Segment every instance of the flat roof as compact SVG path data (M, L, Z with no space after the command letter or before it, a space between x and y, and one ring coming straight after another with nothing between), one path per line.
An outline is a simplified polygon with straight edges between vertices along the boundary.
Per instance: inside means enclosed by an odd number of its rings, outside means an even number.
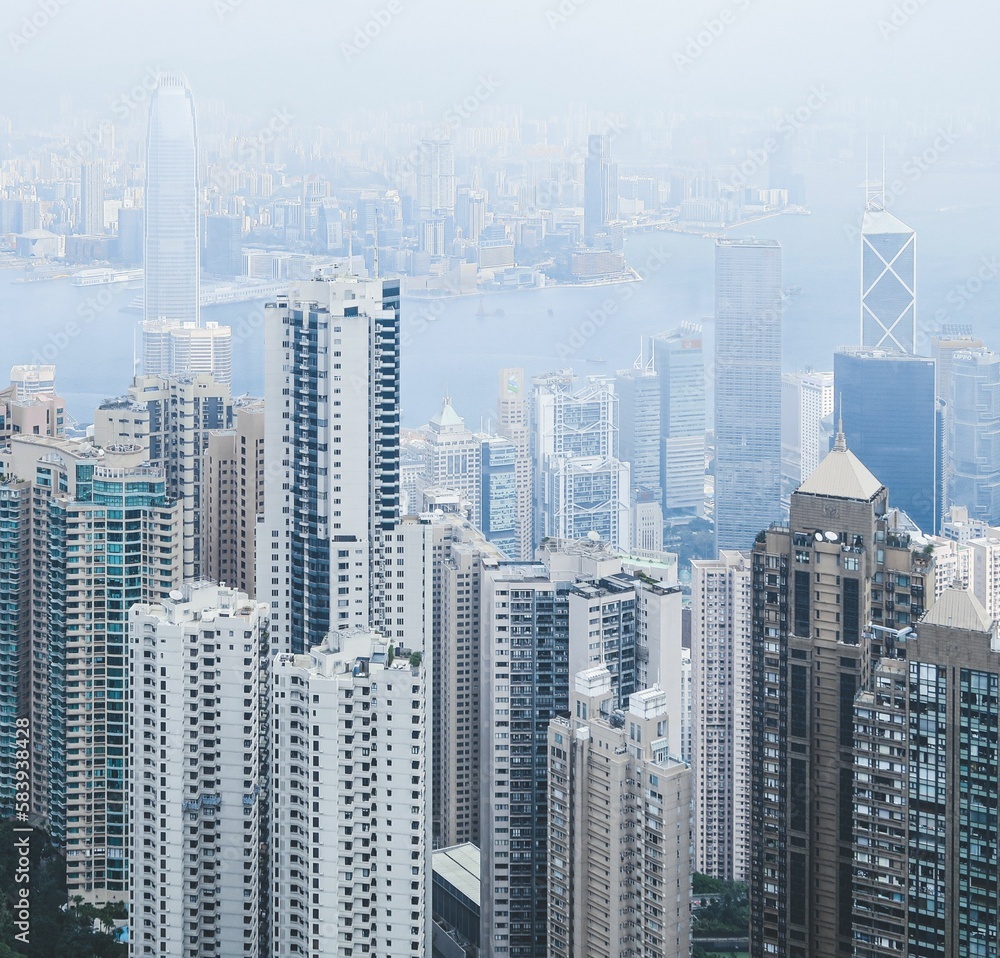
M481 903L481 850L471 842L432 851L432 868L434 875L438 876L479 907Z

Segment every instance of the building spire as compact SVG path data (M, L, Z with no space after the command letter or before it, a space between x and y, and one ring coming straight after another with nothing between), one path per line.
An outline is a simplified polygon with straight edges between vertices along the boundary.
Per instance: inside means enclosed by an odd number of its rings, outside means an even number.
M838 398L839 405L837 430L835 438L834 450L843 452L847 450L846 438L844 434L842 412L842 393Z

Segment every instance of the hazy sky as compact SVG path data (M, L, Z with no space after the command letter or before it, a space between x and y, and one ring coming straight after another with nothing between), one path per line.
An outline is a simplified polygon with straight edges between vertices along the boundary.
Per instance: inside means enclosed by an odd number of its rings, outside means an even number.
M60 96L71 95L73 109L102 110L152 68L183 69L199 97L220 97L240 112L281 103L305 120L322 122L349 104L376 106L389 100L425 100L431 112L471 93L482 74L501 85L495 100L523 103L531 114L560 112L575 101L600 109L663 108L690 102L714 109L793 105L813 83L827 83L836 95L898 99L906 110L919 111L923 102L989 102L997 97L996 39L1000 25L1000 4L992 0L576 0L137 0L5 0L0 7L0 108L21 123L42 126L57 115ZM374 36L366 49L344 50L374 17L387 22L369 27Z

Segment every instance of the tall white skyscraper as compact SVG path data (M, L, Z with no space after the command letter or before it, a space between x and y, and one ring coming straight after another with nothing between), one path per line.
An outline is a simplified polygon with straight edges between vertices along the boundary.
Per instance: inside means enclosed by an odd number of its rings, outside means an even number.
M821 421L834 412L834 379L832 371L814 371L808 368L805 372L785 373L782 377L782 466L783 478L790 491L811 475L827 451L821 448Z
M432 218L454 216L456 195L453 145L450 140L426 140L421 142L418 179L418 204L420 217L424 220Z
M274 659L272 689L272 765L273 795L270 822L273 912L272 953L276 957L366 954L387 958L430 955L430 824L428 791L431 751L427 710L429 672L418 653L411 654L402 643L387 643L379 632L351 628L333 632L307 655L280 654Z
M144 308L146 320L168 320L200 326L199 292L200 251L196 127L193 97L185 79L177 75L161 74L151 97L146 151Z
M500 370L497 415L497 431L515 446L515 481L517 505L516 535L517 539L517 550L509 558L529 561L533 556L533 464L531 444L530 405L524 370L519 368L508 368Z
M692 562L691 664L692 698L692 764L694 775L694 817L696 870L719 878L744 881L749 873L751 689L751 564L747 554L723 550L717 560L696 560Z
M268 877L261 869L262 812L261 709L264 693L261 666L262 639L267 625L267 606L251 602L244 594L203 582L186 586L157 603L133 605L128 617L128 644L131 685L130 787L131 831L131 954L144 957L161 956L161 942L167 941L170 955L198 958L205 956L257 956L263 953L261 913L269 892Z
M378 622L378 600L387 582L381 556L381 538L396 527L400 499L399 402L399 280L376 280L339 276L298 283L265 309L265 445L271 466L265 473L263 522L257 533L257 596L271 605L271 638L274 649L301 652L320 644L331 629L372 626Z

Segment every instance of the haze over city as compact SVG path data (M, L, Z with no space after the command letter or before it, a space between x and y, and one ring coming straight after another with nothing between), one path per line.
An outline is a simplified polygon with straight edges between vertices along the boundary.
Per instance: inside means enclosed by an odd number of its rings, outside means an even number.
M984 0L850 0L826 6L783 0L519 0L487 5L444 0L176 0L11 0L0 13L0 595L0 953L16 957L413 955L476 958L600 956L995 956L1000 945L1000 577L1000 121L995 46L1000 10Z

